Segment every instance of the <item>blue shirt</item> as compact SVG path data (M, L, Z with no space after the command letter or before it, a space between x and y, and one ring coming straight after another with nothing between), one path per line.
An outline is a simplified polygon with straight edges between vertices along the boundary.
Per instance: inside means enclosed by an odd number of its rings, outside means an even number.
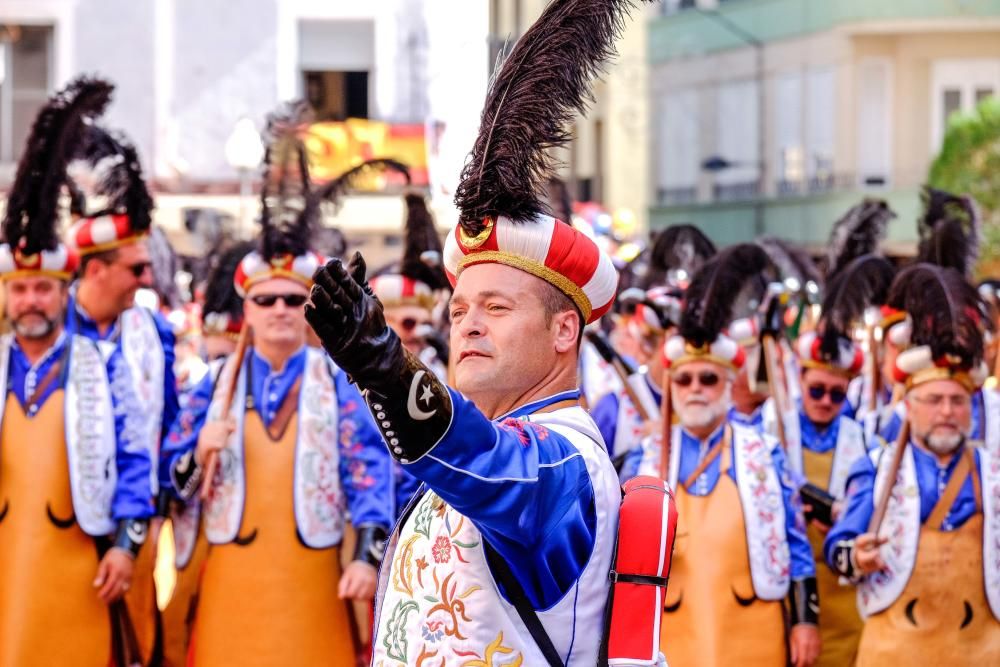
M621 400L629 400L625 392L610 392L602 397L590 411L591 416L602 435L609 454L613 459L619 449L627 451L634 443L616 443ZM644 374L644 378L657 407L662 404L662 392L650 382L648 375ZM638 413L635 418L639 420Z
M335 372L333 378L338 407L339 456L338 473L354 526L377 525L387 530L393 525L390 457L357 388L349 382L344 372ZM307 350L304 346L279 369L273 369L268 362L253 349L248 350L246 364L253 364L250 374L253 406L266 426L270 426L279 408L304 370ZM210 372L191 393L186 407L180 411L165 441L161 477L167 475L178 458L195 447L199 433L205 422L216 386L216 376Z
M595 544L597 527L595 493L586 465L575 445L564 435L521 418L554 403L579 397L579 392L565 392L523 406L490 422L472 403L450 388L453 408L452 424L441 440L425 455L404 467L450 505L473 522L484 538L507 562L535 609L549 609L573 588L590 559Z
M847 481L847 500L845 509L828 534L824 542L824 557L830 565L838 542L850 540L868 531L874 508L874 488L876 468L870 457L863 457L853 465ZM911 442L909 448L913 455L920 497L921 524L926 522L952 475L962 455L961 448L954 453L946 465L940 465L936 456ZM931 526L936 530L951 531L961 527L976 511L976 502L972 481L969 477L964 483L954 503L940 526ZM979 451L975 451L976 475L981 465ZM888 449L881 449L880 456L885 456Z
M740 413L735 407L731 408L728 415L728 421L743 426L757 430L761 430L763 426L763 404L756 408L749 414Z
M787 540L790 552L790 567L792 580L799 580L815 576L815 565L807 535L798 488L789 475L785 461L785 454L776 439L770 453L781 488L784 508ZM688 480L712 446L720 441L724 433L724 423L706 441L700 441L682 428L678 481L679 485ZM718 455L692 483L686 492L695 496L707 496L714 490L720 479L722 456ZM731 465L726 474L736 483L735 466Z
M113 520L148 518L153 514L152 496L149 479L152 463L137 431L131 429L127 416L130 410L135 410L136 400L130 384L124 385L111 381L110 390L115 427L116 461L117 479L111 510ZM34 417L54 391L65 389L68 366L64 365L59 377L44 389L31 406L26 403L51 368L63 358L71 339L64 329L50 349L34 364L30 362L14 337L11 345L8 374L8 394L13 394L29 418ZM109 377L124 366L124 359L117 350L107 361ZM66 364L72 361L66 356Z
M822 429L809 419L804 410L800 407L798 415L801 441L803 447L817 453L827 453L835 448L838 440L841 418L848 418L841 415L836 416L832 422Z
M178 391L173 369L175 358L174 344L175 338L171 328L163 316L151 312L164 353L163 396L163 406L161 420L161 443L157 443L161 452L161 460L158 464L160 471L159 480L161 488L170 488L171 484L169 475L163 477L162 443L170 426L176 418L179 410ZM120 323L116 321L114 325L102 333L96 323L76 300L75 284L70 291L65 325L67 333L76 333L96 342L109 341L116 343L116 351L121 353L121 338ZM137 422L143 413L140 407L140 412L133 416ZM121 355L122 359L127 369L127 360Z

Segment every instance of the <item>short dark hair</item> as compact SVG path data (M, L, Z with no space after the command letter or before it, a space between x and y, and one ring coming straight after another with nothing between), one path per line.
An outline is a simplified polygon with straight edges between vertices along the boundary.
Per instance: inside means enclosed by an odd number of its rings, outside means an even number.
M578 350L582 341L582 332L584 325L584 320L579 309L569 297L553 285L547 282L543 282L538 295L542 303L546 326L550 325L553 317L557 314L568 311L574 311L577 316L578 326L576 340Z
M98 261L106 265L114 264L119 258L120 254L118 248L113 248L103 251L82 255L80 262L79 274L81 277L85 274L87 266L93 261Z

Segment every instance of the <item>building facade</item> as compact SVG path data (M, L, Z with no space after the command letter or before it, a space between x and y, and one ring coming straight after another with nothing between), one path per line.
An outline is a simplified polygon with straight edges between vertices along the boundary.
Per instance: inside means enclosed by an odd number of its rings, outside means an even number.
M888 251L904 253L913 248L919 204L919 189L940 146L949 115L1000 91L1000 0L909 0L816 2L804 0L668 0L648 28L653 134L650 220L654 227L693 221L722 243L750 240L764 234L780 235L820 249L837 217L865 194L885 198L899 215L889 228Z

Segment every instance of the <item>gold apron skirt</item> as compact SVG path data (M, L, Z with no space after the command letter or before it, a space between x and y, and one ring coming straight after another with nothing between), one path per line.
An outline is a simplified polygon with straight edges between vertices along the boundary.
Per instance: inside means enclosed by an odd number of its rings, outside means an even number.
M248 409L245 416L244 449L247 488L241 535L232 543L210 546L205 561L191 650L195 667L235 665L242 667L271 667L277 665L354 665L355 659L347 602L338 598L337 589L341 574L338 547L311 550L298 540L293 501L294 455L298 417L293 418L279 441L271 440L257 412Z
M955 531L945 532L923 525L920 531L916 562L911 576L901 595L889 608L866 619L858 651L857 667L881 667L885 665L933 665L937 667L955 665L1000 665L1000 623L993 614L985 597L983 569L983 515L979 511Z
M853 664L855 658L863 624L857 605L856 589L852 586L839 584L839 576L826 565L823 555L823 543L825 535L811 525L806 529L812 548L816 567L820 609L819 629L822 645L821 653L814 667L843 667ZM817 453L802 447L803 471L809 481L821 488L826 489L829 482L832 467L834 452Z
M163 633L163 667L185 667L189 642L196 608L199 584L203 563L208 550L208 543L199 527L193 554L185 567L176 571L175 585L169 601L161 614Z
M94 538L84 533L76 523L69 476L64 426L64 393L60 388L50 395L35 416L29 420L13 393L8 394L0 437L0 555L0 667L108 667L111 657L111 629L109 609L99 598L93 584L99 560Z
M743 511L736 483L727 474L731 461L732 447L727 443L721 453L720 477L714 490L707 496L693 496L680 484L676 492L678 522L671 574L667 590L661 628L660 646L671 667L729 667L735 665L752 665L756 667L785 667L787 658L786 635L782 602L757 600L751 577Z

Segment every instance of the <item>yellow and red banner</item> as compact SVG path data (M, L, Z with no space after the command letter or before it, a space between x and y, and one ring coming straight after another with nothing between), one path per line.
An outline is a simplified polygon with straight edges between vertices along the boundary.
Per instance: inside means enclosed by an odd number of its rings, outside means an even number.
M305 143L310 154L310 175L316 182L324 182L335 178L366 160L380 158L390 158L406 164L409 169L413 185L424 186L429 185L426 134L424 124L396 124L364 119L349 119L342 122L323 122L312 124L305 136ZM382 191L388 186L405 186L405 179L399 174L389 172L385 173L373 173L367 177L370 182L362 181L357 190L373 192Z

